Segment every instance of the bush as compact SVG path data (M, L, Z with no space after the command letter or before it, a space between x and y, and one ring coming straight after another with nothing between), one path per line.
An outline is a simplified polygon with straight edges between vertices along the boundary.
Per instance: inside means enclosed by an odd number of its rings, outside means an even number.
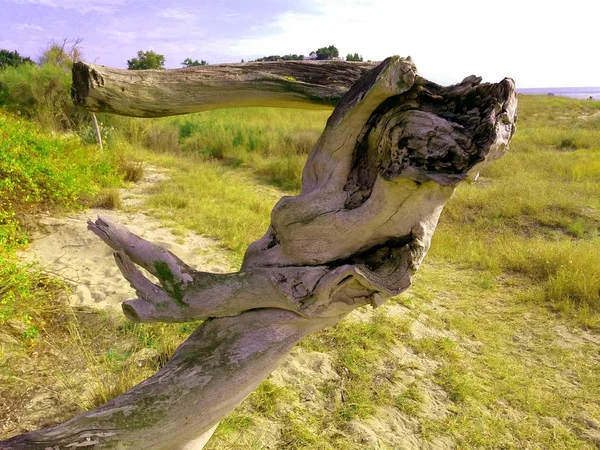
M197 133L183 140L181 147L182 151L186 153L199 155L215 159L223 159L232 146L231 141L227 140L227 136L221 136L217 135L208 137L202 133Z
M50 64L35 65L31 64L26 64L16 67L8 67L0 72L0 104L5 110L22 115L41 124L44 128L62 131L79 129L83 124L88 124L90 120L90 114L82 108L74 106L70 97L71 75L61 67Z
M154 126L149 128L146 132L145 138L142 143L146 147L157 152L171 152L176 153L179 149L179 132L176 128L167 126Z
M42 65L50 65L61 68L67 72L70 72L75 62L81 61L83 55L80 50L79 45L83 40L82 38L78 38L70 40L66 38L61 42L51 41L43 52L38 62Z
M91 121L87 126L83 127L78 133L83 143L87 145L97 145L97 137L96 130L93 123ZM107 125L101 122L99 122L100 133L103 144L109 146L113 144L114 140L114 132L115 130L113 126Z
M110 210L122 208L123 204L120 195L119 191L116 189L106 189L96 196L91 206L98 208L108 209Z
M75 137L50 137L28 122L11 117L4 113L0 113L0 214L6 217L15 215L15 211L22 211L30 208L37 204L43 203L45 208L53 205L74 206L78 200L94 194L98 186L114 185L118 183L116 172L116 159L108 152L99 153L95 147L82 146L80 140Z
M151 50L145 52L141 50L137 52L137 58L133 58L127 61L128 69L132 70L164 69L165 60L164 55L158 54Z
M27 325L27 339L36 339L35 314L48 305L51 299L51 291L57 289L58 285L31 267L22 265L15 256L15 250L27 242L27 236L21 225L25 218L41 206L46 210L54 207L73 208L79 201L94 195L100 187L116 186L120 183L117 173L117 161L109 151L99 152L93 146L82 146L78 137L54 137L43 132L36 126L24 120L16 118L0 111L0 325L15 318Z
M138 182L142 180L144 176L144 167L142 162L126 162L121 166L120 171L122 172L124 181L133 182Z

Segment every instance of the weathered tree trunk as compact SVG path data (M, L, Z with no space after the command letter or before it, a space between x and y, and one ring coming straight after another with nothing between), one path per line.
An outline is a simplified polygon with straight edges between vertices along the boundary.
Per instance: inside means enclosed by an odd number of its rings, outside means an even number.
M223 108L262 106L313 109L326 109L336 104L354 83L375 66L375 64L333 61L276 62L228 64L204 66L172 70L124 70L80 62L75 64L73 70L73 83L71 91L74 103L96 112L111 112L122 115L141 117L157 117L190 113Z
M359 305L376 305L408 288L427 251L442 208L462 180L476 178L480 168L503 155L515 130L516 98L513 80L506 79L496 84L480 84L480 78L470 77L457 85L443 88L417 75L412 61L392 56L357 81L339 103L304 168L302 194L281 199L274 208L268 233L248 248L240 272L229 274L213 274L195 271L171 253L100 217L88 227L114 249L117 264L139 297L122 304L126 317L137 322L206 320L175 353L171 360L154 376L97 409L82 414L61 425L20 435L0 443L2 449L69 448L88 445L93 449L116 448L189 449L196 438L211 429L277 367L301 337L336 323ZM196 91L199 100L205 87L210 108L231 106L231 98L226 91L221 105L217 91L200 83L187 85L178 70L171 86L168 72L151 72L164 80L158 90L177 93L152 101L152 84L147 86L141 111L120 96L125 71L103 69L102 81L74 82L74 97L91 109L150 116L197 111L203 108L199 102L187 110L179 99L177 109L165 104L165 98L174 98L185 89ZM289 102L288 92L273 94L270 85L246 80L250 88L242 106L254 105L265 91L270 106L277 97ZM147 279L135 265L145 268L159 280L160 286ZM98 70L97 66L78 66L76 74ZM217 67L211 76L219 79L222 68Z

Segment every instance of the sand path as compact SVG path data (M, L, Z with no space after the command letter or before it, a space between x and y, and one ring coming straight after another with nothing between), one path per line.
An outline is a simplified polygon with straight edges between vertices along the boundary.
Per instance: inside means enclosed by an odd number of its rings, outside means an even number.
M149 191L155 184L168 180L168 170L146 166L143 180L119 191L124 205L121 210L92 209L58 218L45 214L40 219L40 229L34 233L26 251L22 252L20 256L26 260L39 262L44 270L67 281L72 286L72 293L69 298L71 304L77 306L92 306L102 308L117 308L123 300L135 298L135 292L122 276L113 259L113 251L91 232L87 230L87 221L95 218L99 215L106 216L146 239L168 249L194 268L205 271L216 272L227 272L232 270L224 249L218 246L218 241L189 232L185 235L176 235L160 224L159 220L149 215L144 206Z

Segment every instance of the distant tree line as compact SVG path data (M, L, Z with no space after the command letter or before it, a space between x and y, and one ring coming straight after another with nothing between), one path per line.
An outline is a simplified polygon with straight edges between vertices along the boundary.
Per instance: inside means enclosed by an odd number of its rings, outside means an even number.
M331 46L318 48L317 50L310 53L309 59L324 60L330 60L339 58L339 51L335 45L329 45ZM273 61L301 60L305 59L304 55L290 54L281 56L279 55L274 55L262 57L255 59L256 62ZM363 57L357 53L349 53L346 57L346 61L363 61Z
M137 52L137 58L133 58L127 61L128 70L139 70L160 69L164 69L165 59L164 55L158 54L151 50L145 52L141 50Z
M196 60L192 60L191 58L187 58L181 63L183 68L184 67L188 67L203 66L208 65L207 61L203 60L200 61Z
M255 59L256 62L274 61L287 60L304 60L304 55L290 54L286 55L280 56L279 55L275 55L267 56Z
M34 62L31 58L22 56L16 51L11 51L4 49L0 49L0 70L9 67L16 67L23 64L34 64Z
M316 52L317 60L331 60L331 59L339 57L339 52L337 48L333 45L330 45L330 46L317 49Z
M363 61L363 57L357 53L351 54L349 53L346 57L346 61L354 61L361 62Z
M165 60L164 56L151 51L138 51L138 57L127 61L128 65L128 69L133 70L158 69L164 69L164 64ZM339 51L336 46L332 45L319 48L311 53L310 59L325 60L330 60L339 58ZM284 55L273 55L261 57L254 60L256 62L281 61L289 61L304 60L305 56L301 54L288 54ZM183 67L191 67L208 65L208 62L204 60L194 60L187 58L181 63ZM346 61L363 61L363 57L357 53L349 53L346 57Z
M140 51L137 52L137 57L127 61L128 69L131 70L147 70L149 69L160 70L164 69L165 59L164 55L156 53L152 50L148 51ZM194 60L188 57L181 63L182 67L192 67L208 65L208 62L204 60Z

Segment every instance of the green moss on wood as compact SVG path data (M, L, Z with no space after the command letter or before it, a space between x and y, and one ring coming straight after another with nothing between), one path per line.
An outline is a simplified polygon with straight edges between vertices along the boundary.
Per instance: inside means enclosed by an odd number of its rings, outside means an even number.
M169 266L166 262L158 260L154 261L154 267L158 278L165 289L178 306L183 307L188 307L189 305L183 301L184 293L182 287L183 282L177 282L174 275Z

